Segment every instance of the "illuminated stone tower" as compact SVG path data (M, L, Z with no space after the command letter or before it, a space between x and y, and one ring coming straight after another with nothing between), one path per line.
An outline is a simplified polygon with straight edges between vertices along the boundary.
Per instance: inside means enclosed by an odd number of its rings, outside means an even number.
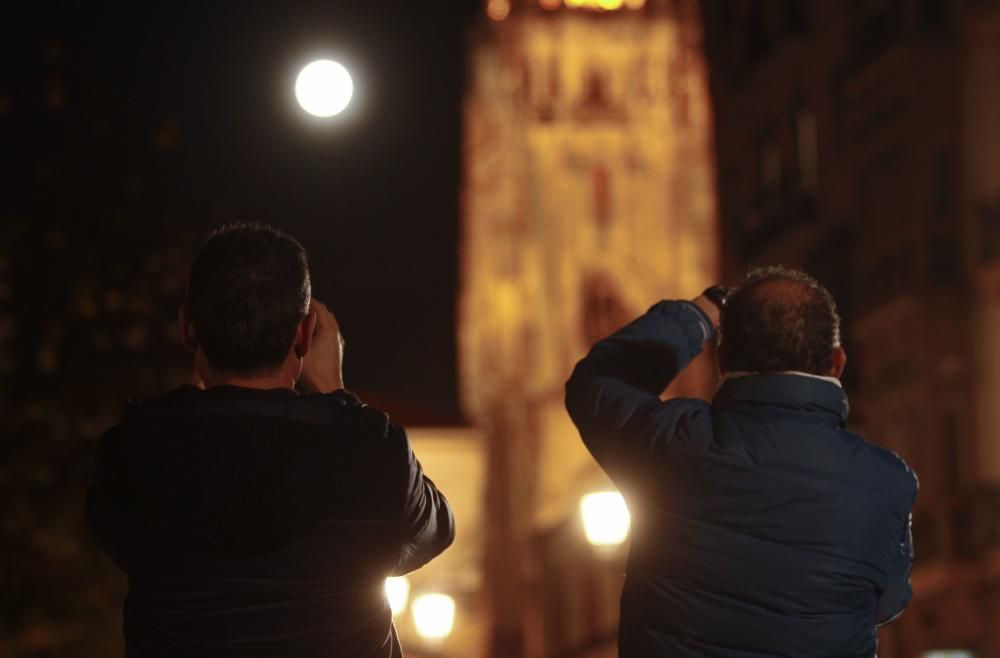
M459 327L463 404L471 420L486 431L488 456L486 494L486 603L491 624L490 656L512 658L549 653L554 645L540 626L538 571L546 569L532 549L535 536L573 515L580 493L601 476L563 411L563 382L589 345L664 297L691 297L717 277L717 243L709 97L697 0L490 0L471 42L469 85L464 110L464 165L461 309ZM702 382L687 381L687 394L705 393Z

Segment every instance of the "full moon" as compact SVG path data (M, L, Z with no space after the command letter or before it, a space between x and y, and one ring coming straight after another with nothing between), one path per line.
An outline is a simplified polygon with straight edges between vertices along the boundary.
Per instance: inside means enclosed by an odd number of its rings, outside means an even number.
M295 85L295 95L301 107L310 114L320 117L329 117L344 111L353 94L353 84L350 74L344 66L332 60L317 60L306 65L298 75Z

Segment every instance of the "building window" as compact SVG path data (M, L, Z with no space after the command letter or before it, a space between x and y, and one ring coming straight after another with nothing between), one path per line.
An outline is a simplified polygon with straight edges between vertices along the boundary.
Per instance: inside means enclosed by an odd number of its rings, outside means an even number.
M942 467L943 471L943 484L945 492L953 492L960 488L962 483L961 472L959 437L961 433L959 415L953 410L949 410L945 413L942 439L943 443Z
M749 19L749 53L750 67L753 68L759 61L765 57L769 49L770 45L766 31L766 18L765 14L766 8L760 3L755 2L751 4Z
M849 3L847 44L849 54L850 68L858 68L874 60L900 40L907 24L904 4L899 0L864 0L859 2Z
M595 222L599 227L604 228L610 224L612 216L611 201L611 190L610 175L606 167L602 165L594 168L592 173L593 207L593 211Z
M521 65L521 92L524 102L531 104L532 99L532 62L529 60L524 60Z
M930 232L927 246L928 260L928 276L931 283L935 285L946 286L956 283L960 277L962 265L960 258L958 241L954 235L940 231Z
M815 113L808 109L802 108L795 112L795 129L797 156L798 182L801 190L810 193L815 192L818 185L818 146L817 123Z
M582 301L582 333L586 345L591 345L619 329L630 321L632 315L621 300L616 286L609 275L602 273L593 273L584 282Z
M954 200L954 188L952 159L951 150L946 147L940 149L935 156L933 178L931 188L932 197L929 204L932 212L932 219L935 224L947 224L951 217Z
M951 21L949 3L945 0L921 0L920 5L920 15L923 28L929 32L933 32L940 33L949 30Z
M550 55L548 62L548 73L547 78L548 88L547 90L549 99L554 101L558 99L560 91L560 74L559 61L557 55Z
M783 4L785 28L787 32L794 34L798 34L805 31L808 23L807 14L809 7L809 3L798 0L784 0Z
M1000 199L994 199L979 203L977 209L981 233L980 240L980 254L981 262L985 263L1000 259Z
M610 101L608 97L606 81L604 76L601 72L594 70L590 70L585 76L583 88L583 106L588 109L595 110L601 110L606 109L610 106Z
M759 163L760 185L763 190L770 192L775 192L780 188L782 179L782 155L777 139L772 135L768 135L762 142L759 151Z

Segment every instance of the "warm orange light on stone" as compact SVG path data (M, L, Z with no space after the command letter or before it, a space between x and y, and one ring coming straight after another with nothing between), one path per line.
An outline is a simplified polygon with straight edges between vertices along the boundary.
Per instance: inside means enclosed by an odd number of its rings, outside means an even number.
M639 0L538 0L537 9L498 23L476 43L469 57L470 79L464 105L462 284L458 329L463 405L470 421L482 428L486 468L484 544L500 548L485 552L484 579L491 615L486 624L491 655L514 655L507 638L524 624L525 597L533 578L520 567L538 560L534 538L580 514L581 481L600 482L600 472L565 412L562 396L567 375L592 342L628 322L659 298L691 298L718 277L710 98L699 23L685 18L697 14L697 0L674 0L677 10L637 11ZM611 513L615 531L596 542L612 544L621 538L624 515ZM697 397L711 392L689 385L677 393ZM592 552L585 538L579 536L579 551Z

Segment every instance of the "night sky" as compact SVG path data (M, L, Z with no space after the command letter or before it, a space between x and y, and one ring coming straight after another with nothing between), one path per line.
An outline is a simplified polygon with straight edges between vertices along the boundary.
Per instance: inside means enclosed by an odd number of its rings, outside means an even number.
M457 414L454 316L457 287L458 207L465 28L478 16L479 2L324 2L241 3L132 3L101 9L91 5L42 11L6 22L0 114L8 204L2 211L13 228L5 246L12 249L14 278L37 277L33 295L60 297L69 282L92 275L96 287L129 281L149 254L170 244L187 258L209 227L231 220L262 221L297 235L310 253L315 295L328 303L340 320L348 347L345 367L348 386L450 418ZM346 114L325 122L308 117L295 104L291 90L299 67L319 56L344 62L354 77L355 96ZM19 349L27 354L59 318L60 308L30 310L24 287L16 283L15 306L21 304ZM172 317L178 300L175 283L150 297L165 318ZM179 347L166 358L184 360Z

